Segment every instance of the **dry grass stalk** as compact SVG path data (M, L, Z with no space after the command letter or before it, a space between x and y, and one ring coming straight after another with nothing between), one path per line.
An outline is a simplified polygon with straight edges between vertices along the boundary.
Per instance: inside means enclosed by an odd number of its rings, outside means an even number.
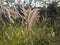
M25 17L28 24L28 28L31 29L32 29L32 24L36 22L37 20L38 14L39 12L37 11L41 10L37 8L32 10L31 8L27 9L27 10L23 8L23 12Z
M37 18L39 12L35 11L32 16L29 22L28 28L31 29L32 29L33 24L36 22Z
M2 16L1 13L2 15L2 10L3 10L1 2L0 3L0 21L2 20Z
M11 15L8 9L6 8L5 7L6 14L7 12L7 17L11 23L14 23L13 18L12 20Z
M3 23L1 24L0 25L1 29L3 27L1 26L6 26L4 21L2 17L2 16L4 12L4 8L1 2L0 3L0 23Z
M34 14L35 12L36 11L41 10L39 9L34 9L30 11L28 17L28 22L30 20L32 16L36 14Z

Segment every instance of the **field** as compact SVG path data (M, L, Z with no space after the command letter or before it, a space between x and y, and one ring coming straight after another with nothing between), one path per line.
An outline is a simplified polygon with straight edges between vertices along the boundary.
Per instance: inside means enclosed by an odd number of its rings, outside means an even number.
M6 5L4 6L0 1L0 45L60 45L60 6L57 6L57 3L59 2L53 2L50 4L49 4L47 8L45 7L40 8L42 7L35 7L33 8L29 5L25 6L25 8L22 4L22 6L19 4L15 5L11 7L8 6L10 5Z

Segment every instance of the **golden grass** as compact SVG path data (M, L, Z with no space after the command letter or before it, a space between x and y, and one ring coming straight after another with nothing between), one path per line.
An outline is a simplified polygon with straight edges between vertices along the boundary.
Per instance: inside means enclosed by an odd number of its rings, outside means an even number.
M39 12L37 12L41 9L36 8L32 10L31 8L27 9L27 11L24 7L23 9L22 7L23 13L28 24L28 28L31 29L32 29L32 24L36 22L38 19L39 14L38 16Z

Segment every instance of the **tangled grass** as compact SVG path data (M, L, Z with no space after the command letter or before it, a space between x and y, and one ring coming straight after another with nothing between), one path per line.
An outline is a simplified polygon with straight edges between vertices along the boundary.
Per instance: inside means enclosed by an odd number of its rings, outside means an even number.
M60 45L59 42L60 44L60 30L59 32L60 28L60 13L58 14L59 13L55 10L56 6L55 5L52 9L54 10L51 10L52 5L50 8L48 6L47 10L42 9L44 10L41 9L41 10L38 8L33 8L35 9L30 8L26 9L23 7L21 11L20 9L21 13L16 9L16 8L15 6L12 10L9 6L9 8L4 7L1 3L0 6L0 45ZM12 24L10 23L15 22ZM21 22L22 25L20 25ZM22 15L23 13L23 17ZM27 26L26 24L27 22Z
M12 26L4 28L3 32L1 29L0 32L0 45L59 45L59 37L58 39L59 35L55 36L57 37L52 37L51 32L51 27L45 29L45 31L46 33L43 32L44 30L38 26L36 24L33 28L33 30L27 30L25 26L21 27L18 26L20 25L16 25ZM5 34L4 32L5 30ZM60 33L59 32L59 34L60 34Z

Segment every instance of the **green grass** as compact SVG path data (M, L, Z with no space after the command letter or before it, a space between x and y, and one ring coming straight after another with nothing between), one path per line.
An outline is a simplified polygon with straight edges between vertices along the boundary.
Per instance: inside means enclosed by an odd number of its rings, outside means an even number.
M18 25L13 25L15 26L10 26L3 29L7 32L7 33L10 38L10 41L8 38L8 41L5 35L3 35L4 31L3 33L1 29L0 32L0 45L59 45L59 42L58 39L59 41L58 37L53 37L55 38L51 37L51 28L46 28L44 31L41 27L37 26L33 27L33 30L27 30L26 26L21 26L21 27Z

